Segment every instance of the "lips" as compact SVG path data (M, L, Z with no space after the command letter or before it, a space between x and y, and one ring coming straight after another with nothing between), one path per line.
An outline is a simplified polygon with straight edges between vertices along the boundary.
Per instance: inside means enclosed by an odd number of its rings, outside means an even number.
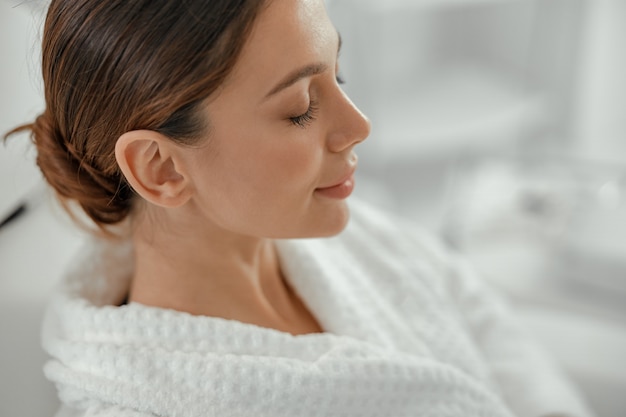
M351 194L353 190L355 185L354 174L356 167L353 167L350 171L332 185L331 186L318 188L314 191L319 195L325 197L337 199L342 199L346 198Z

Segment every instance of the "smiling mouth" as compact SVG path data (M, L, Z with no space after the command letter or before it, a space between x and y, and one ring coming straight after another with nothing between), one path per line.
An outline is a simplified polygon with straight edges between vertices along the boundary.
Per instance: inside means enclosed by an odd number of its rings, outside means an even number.
M352 170L349 175L338 183L332 186L328 187L319 188L315 189L315 193L324 197L336 199L344 199L348 197L352 192L354 188L355 184L354 175L354 170Z

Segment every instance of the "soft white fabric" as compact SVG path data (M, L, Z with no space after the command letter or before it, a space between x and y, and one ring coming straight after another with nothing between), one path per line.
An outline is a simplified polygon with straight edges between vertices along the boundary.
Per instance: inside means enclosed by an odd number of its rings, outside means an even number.
M132 304L116 307L125 297L132 271L132 248L128 245L97 242L83 251L60 291L52 300L44 322L43 345L52 358L44 369L48 378L55 382L64 406L58 416L284 417L451 416L535 417L553 414L581 417L591 416L571 386L516 325L505 302L482 283L465 264L423 236L389 222L386 217L360 203L353 203L351 223L343 233L333 238L277 241L277 246L286 277L326 332L299 336L240 322Z

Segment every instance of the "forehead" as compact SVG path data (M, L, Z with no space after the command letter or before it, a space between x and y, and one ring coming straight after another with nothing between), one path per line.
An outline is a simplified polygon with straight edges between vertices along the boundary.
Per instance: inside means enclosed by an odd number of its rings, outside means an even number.
M247 86L252 87L251 83L263 84L258 86L267 92L268 85L295 68L315 62L327 61L330 53L336 55L336 32L326 13L323 0L268 0L267 6L262 9L233 70L228 85Z

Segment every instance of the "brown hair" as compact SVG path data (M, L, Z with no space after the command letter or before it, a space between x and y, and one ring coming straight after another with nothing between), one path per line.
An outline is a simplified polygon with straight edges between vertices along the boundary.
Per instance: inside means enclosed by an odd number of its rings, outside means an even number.
M16 128L5 136L28 129L37 148L37 162L47 181L56 191L62 201L75 200L101 229L124 220L132 208L133 192L125 180L116 162L114 152L116 140L124 133L132 130L147 129L157 131L182 144L194 144L209 132L208 122L200 114L202 104L224 81L232 69L264 0L52 0L46 17L42 45L42 69L45 92L46 110L32 123Z

